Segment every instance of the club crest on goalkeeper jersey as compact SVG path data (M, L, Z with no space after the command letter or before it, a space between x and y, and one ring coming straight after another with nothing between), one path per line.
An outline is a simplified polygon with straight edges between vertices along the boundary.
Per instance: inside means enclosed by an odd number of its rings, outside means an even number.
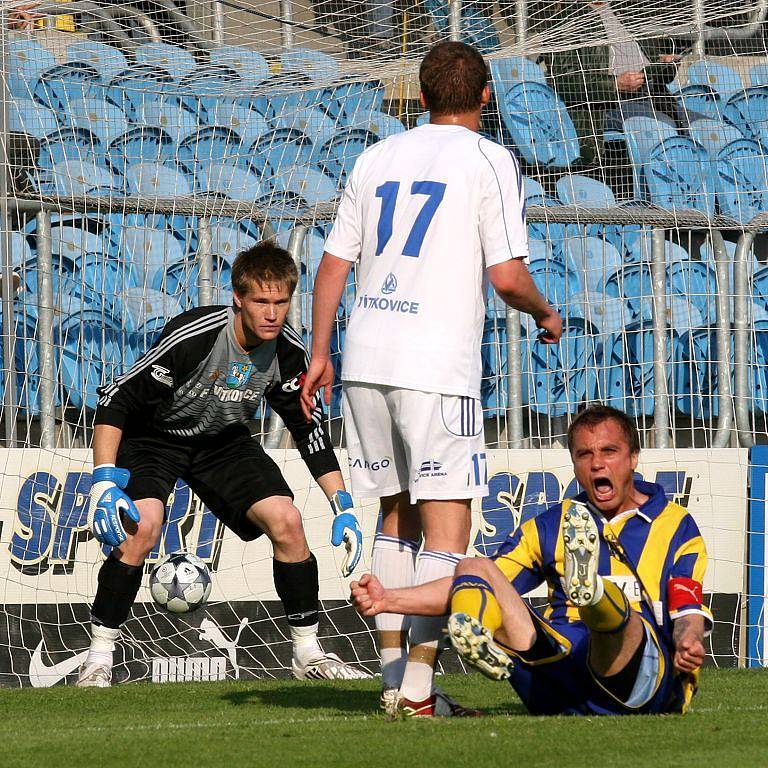
M165 434L178 439L201 439L218 435L232 427L246 424L254 415L263 398L280 415L312 473L317 476L338 468L330 439L323 425L323 413L320 397L316 398L312 422L306 422L300 407L300 387L307 368L306 350L299 335L288 324L284 325L278 337L246 352L240 345L234 335L234 313L231 307L213 306L190 310L168 321L157 341L127 372L100 388L95 423L113 425L131 434L149 432Z
M621 586L633 607L661 630L661 638L671 644L673 619L688 613L701 613L711 629L712 618L708 608L702 605L702 588L707 559L705 544L693 517L682 507L667 500L662 487L656 484L636 481L637 489L650 498L639 510L623 513L607 523L596 511L592 512L601 534L598 573ZM565 501L526 521L503 543L493 558L520 595L525 594L546 581L548 588L548 604L541 614L551 623L561 626L580 621L578 610L567 598L563 589L564 567L564 547L562 539L562 516L571 504L570 499ZM586 494L581 494L574 499L586 503ZM615 537L619 544L612 547L607 542Z
M484 269L514 258L528 258L522 178L517 162L507 149L461 126L428 124L388 138L367 149L357 161L349 179L325 250L337 257L358 262L358 288L345 339L342 379L462 396L480 397L481 345L487 288Z

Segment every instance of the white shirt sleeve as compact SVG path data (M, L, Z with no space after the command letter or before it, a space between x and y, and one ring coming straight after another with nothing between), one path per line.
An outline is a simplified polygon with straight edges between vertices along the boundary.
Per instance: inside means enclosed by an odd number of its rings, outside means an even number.
M348 180L338 208L331 232L325 243L325 251L339 258L355 263L360 257L362 246L362 217L356 201L357 173L357 162Z
M479 176L481 186L479 231L486 268L514 258L528 259L528 244L522 175L517 162L510 152L481 138L477 146L487 161L487 167Z

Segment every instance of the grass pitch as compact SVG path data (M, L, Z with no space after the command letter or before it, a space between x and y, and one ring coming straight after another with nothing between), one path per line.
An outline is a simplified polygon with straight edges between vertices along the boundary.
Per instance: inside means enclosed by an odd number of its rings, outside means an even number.
M71 688L0 690L0 767L107 766L178 766L182 768L268 766L276 768L308 766L438 768L453 766L506 768L559 766L563 768L615 766L683 766L689 768L768 766L768 672L760 670L706 670L692 711L686 716L639 716L615 718L528 717L508 684L492 683L477 675L442 677L441 685L463 703L484 709L489 715L482 719L449 719L390 722L376 712L378 685L377 680L325 684L288 681L252 681L163 685L137 684L105 690L79 690Z

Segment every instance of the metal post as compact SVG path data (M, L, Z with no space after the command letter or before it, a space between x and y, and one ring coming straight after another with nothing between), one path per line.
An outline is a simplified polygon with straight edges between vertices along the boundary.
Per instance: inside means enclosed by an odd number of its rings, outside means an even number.
M294 44L293 27L293 0L281 0L282 34L282 41L284 49L292 48Z
M717 282L716 305L716 335L718 352L717 369L718 397L718 419L716 432L712 441L712 448L728 448L733 426L733 409L731 383L730 346L730 323L729 310L730 298L728 258L721 232L714 229L711 233L711 238L715 260Z
M225 23L224 8L222 4L216 0L213 0L212 5L213 16L212 35L213 42L220 46L224 44L225 28Z
M197 251L198 273L198 306L205 306L213 304L213 285L212 244L211 226L210 219L201 217L198 226L198 247Z
M652 234L652 258L653 328L653 373L655 398L654 403L654 431L656 448L669 448L669 418L668 403L669 399L666 370L667 362L666 274L665 233L664 229L654 228Z
M15 356L14 287L10 213L9 208L9 162L8 151L9 143L8 116L7 112L11 97L7 86L8 68L8 35L9 9L5 4L0 10L0 198L0 271L3 329L3 356L4 378L3 413L6 447L16 447L17 437L17 399L15 371Z
M448 0L449 4L449 34L450 40L457 41L461 41L461 20L462 4L461 0Z
M747 448L752 447L755 443L751 425L749 404L750 400L749 373L749 340L748 336L750 317L748 305L749 295L747 256L751 250L755 233L745 232L739 238L735 254L733 295L734 295L734 398L737 432L740 445Z
M307 229L306 225L297 225L291 232L287 249L293 258L298 274L301 275L301 265L302 251ZM272 410L268 432L265 439L265 447L270 449L279 447L285 432L285 426L279 415ZM300 334L301 332L301 303L294 298L288 311L287 322Z
M38 316L37 338L40 381L39 401L40 415L40 446L45 449L55 449L55 385L56 375L54 355L54 311L51 218L49 211L41 210L36 216L37 242L37 276L38 294L37 298Z
M518 44L527 42L528 13L527 0L516 0L516 8L515 25L516 41Z
M507 439L510 448L523 448L522 384L522 360L520 312L508 306L506 310L507 358L507 396L508 400L507 421Z
M705 53L705 28L704 5L704 0L694 0L694 22L696 30L696 38L692 46L692 50L696 58L700 59L704 57Z

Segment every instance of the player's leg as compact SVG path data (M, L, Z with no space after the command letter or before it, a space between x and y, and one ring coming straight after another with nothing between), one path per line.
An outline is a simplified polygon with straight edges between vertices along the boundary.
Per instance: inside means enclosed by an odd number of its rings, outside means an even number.
M307 543L300 512L293 503L293 495L277 465L244 429L230 432L220 439L211 442L198 452L186 478L191 488L199 495L211 512L245 542L266 534L273 545L273 572L275 587L284 607L292 638L294 675L301 678L354 679L368 675L348 665L332 654L325 653L318 642L319 598L319 583L317 562Z
M386 588L400 588L412 586L414 582L416 556L420 545L421 529L417 506L410 503L409 495L407 491L381 499L381 526L374 540L371 571ZM375 623L377 631L381 664L382 682L381 708L388 714L394 714L398 699L408 653L408 631L410 624L410 617L397 614L384 613L376 616Z
M113 550L99 569L97 590L91 609L91 643L86 661L82 665L76 686L81 687L109 687L111 680L114 647L120 636L120 628L129 615L142 581L144 561L157 542L162 528L166 501L179 475L184 471L187 455L183 449L155 438L125 438L121 444L116 464L130 470L131 477L125 491L133 499L140 514L139 523L135 526L126 526L127 540Z
M343 408L352 492L356 498L380 497L382 519L380 528L374 539L371 570L386 588L411 587L414 582L415 558L420 546L421 530L417 505L411 503L408 490L409 472L403 443L392 419L386 397L390 388L346 382L344 386ZM381 707L391 715L396 705L407 656L407 635L410 618L394 614L380 614L375 620L378 638L382 672Z
M598 528L588 509L582 504L573 504L563 515L563 535L565 562L565 584L568 597L578 607L580 618L590 631L588 664L598 686L619 702L631 702L641 705L653 696L660 680L664 662L653 633L637 612L632 610L629 601L621 588L613 582L600 576L597 571L600 550Z

